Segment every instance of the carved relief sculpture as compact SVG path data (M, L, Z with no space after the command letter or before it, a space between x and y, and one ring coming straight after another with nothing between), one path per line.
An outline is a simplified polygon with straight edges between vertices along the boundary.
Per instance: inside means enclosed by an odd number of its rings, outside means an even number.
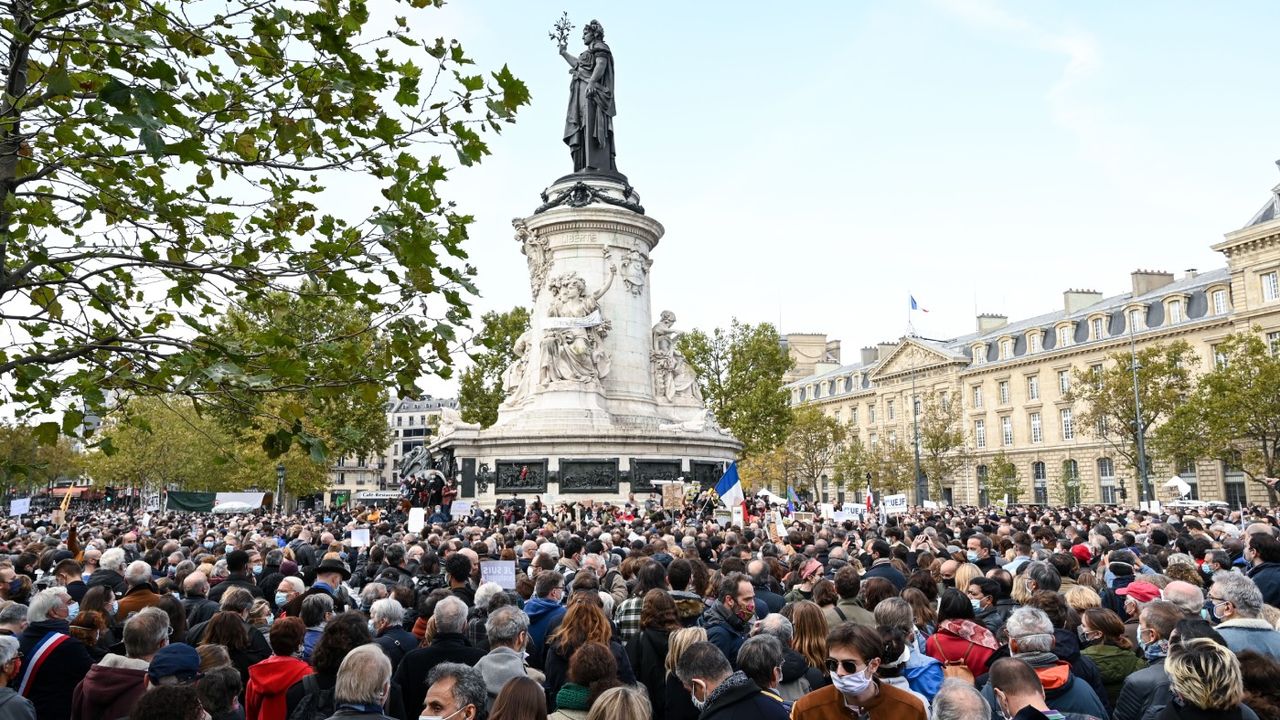
M574 271L552 278L549 288L556 298L548 306L548 314L543 323L544 332L540 347L539 384L544 385L556 381L597 382L609 375L610 359L603 342L611 328L610 322L602 318L598 301L611 286L618 267L611 265L609 275L604 286L594 294L589 294L584 280Z
M545 282L549 271L550 263L550 258L548 250L548 240L540 236L538 232L528 228L523 219L517 218L512 221L513 226L516 230L516 240L521 243L522 253L526 256L530 279L532 297L535 302Z
M680 397L691 398L700 402L702 397L696 374L692 367L676 348L676 342L680 334L672 329L677 317L670 311L663 311L660 315L660 320L652 328L652 342L651 361L655 393L658 399L671 403Z
M652 261L636 250L630 250L621 264L623 285L635 296L639 296L644 288Z
M504 393L507 403L515 403L529 394L530 375L528 371L529 358L532 348L531 331L525 331L516 341L513 350L516 355L516 360L504 371L503 378Z

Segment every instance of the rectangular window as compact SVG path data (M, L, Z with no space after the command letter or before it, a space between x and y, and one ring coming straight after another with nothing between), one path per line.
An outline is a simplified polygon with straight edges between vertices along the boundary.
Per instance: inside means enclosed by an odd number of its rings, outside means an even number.
M1058 382L1060 393L1065 396L1070 390L1070 374L1068 370L1060 370L1058 373Z
M896 431L890 431L888 435L888 441L891 446L897 444L897 438Z
M397 427L401 427L402 426L403 416L397 416L396 419L396 423Z
M1013 354L1013 344L1011 340L1002 340L1000 343L1000 357L1003 361L1011 358Z
M1280 298L1280 276L1275 270L1261 275L1263 295L1264 301L1274 301Z
M1170 323L1179 323L1183 321L1182 303L1180 300L1176 300L1169 303L1170 317Z
M1029 376L1027 379L1027 390L1028 400L1039 400L1038 376Z
M914 417L920 417L922 414L922 402L918 399L913 400L913 409Z
M1042 350L1042 333L1039 331L1034 331L1028 335L1028 352L1033 353L1038 352Z
M973 349L973 365L981 365L986 359L986 345L976 345Z
M1266 334L1266 340L1268 348L1273 356L1280 354L1280 331L1270 332Z
M949 411L950 407L950 397L949 392L943 391L940 394L940 406L943 412Z
M886 400L886 417L888 421L894 421L896 416L895 413L895 404L893 400Z
M1103 318L1095 318L1090 321L1091 326L1092 338L1094 340L1099 340L1104 338L1104 322Z
M972 386L973 407L976 409L980 409L983 407L982 386Z
M868 447L873 450L877 447L878 443L878 435L875 433L869 433L868 440Z
M1096 424L1096 432L1098 436L1103 437L1108 436L1109 428L1107 417L1105 415L1098 417Z
M1212 295L1213 315L1223 315L1227 313L1227 291L1222 289L1214 291Z
M1095 389L1101 389L1103 381L1103 364L1095 364L1090 366L1090 376Z
M832 413L833 420L837 423L839 423L841 419L841 412L838 408Z
M1032 443L1038 443L1042 442L1043 436L1041 414L1038 412L1032 412L1030 416L1031 439Z
M998 384L998 392L1000 404L1003 406L1008 406L1010 402L1009 381L1000 381Z
M1070 408L1065 408L1060 410L1060 416L1063 440L1070 440L1074 439L1074 430L1072 412Z
M1006 446L1009 446L1013 444L1013 427L1011 417L1006 416L1001 418L1002 443Z
M1069 325L1065 325L1058 328L1057 333L1057 347L1060 348L1070 345L1071 337L1070 331L1071 329Z
M1142 330L1144 325L1143 316L1143 311L1135 308L1129 311L1129 325L1131 330L1135 332Z
M977 448L986 448L985 422L980 419L975 421L974 430L975 444Z
M859 421L858 418L859 415L857 406L850 409L850 423L853 425L857 425Z
M867 406L868 410L868 418L869 424L874 425L877 421L876 404L870 404Z
M1221 349L1220 345L1215 344L1211 346L1211 351L1213 360L1213 364L1215 368L1225 367L1227 363L1227 359L1226 356Z

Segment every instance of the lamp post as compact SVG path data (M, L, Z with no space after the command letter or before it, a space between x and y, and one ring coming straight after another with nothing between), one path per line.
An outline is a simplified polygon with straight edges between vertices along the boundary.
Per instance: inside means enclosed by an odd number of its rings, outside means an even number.
M1150 501L1154 498L1147 471L1145 449L1145 433L1142 424L1141 402L1138 371L1140 367L1136 352L1136 344L1132 313L1128 319L1131 354L1131 367L1134 397L1134 433L1136 438L1138 481L1138 488L1141 500Z
M278 510L284 511L284 493L286 474L286 469L285 464L281 463L276 466L277 489L276 498L276 505Z

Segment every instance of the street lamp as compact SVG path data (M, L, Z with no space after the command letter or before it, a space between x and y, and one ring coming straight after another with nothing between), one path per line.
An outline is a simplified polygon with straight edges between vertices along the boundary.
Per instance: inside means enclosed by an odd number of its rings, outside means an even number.
M1134 319L1131 312L1128 320L1131 355L1131 366L1135 406L1134 429L1136 441L1138 472L1138 487L1141 500L1149 501L1154 497L1147 472L1145 448L1145 435L1141 420L1142 415L1138 373L1140 367L1136 352L1136 342L1134 332Z

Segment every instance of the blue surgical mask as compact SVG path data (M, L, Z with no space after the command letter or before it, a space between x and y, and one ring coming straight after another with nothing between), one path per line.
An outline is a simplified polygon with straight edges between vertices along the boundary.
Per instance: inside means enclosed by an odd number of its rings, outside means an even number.
M257 575L261 575L263 570L263 566L259 564L253 565L253 574Z
M969 550L966 554L967 560L971 563L976 563L979 559L977 551Z
M78 602L72 601L68 607L68 621L75 619L79 612L79 606Z
M235 546L231 544L227 544L226 546L225 544L225 553L229 553L235 550L236 548Z
M973 609L975 614L981 611L981 600L979 599L970 598Z
M208 550L212 550L214 546L214 541L206 541L201 545Z
M286 594L283 592L277 592L274 599L277 607L280 608L287 604L288 600Z

